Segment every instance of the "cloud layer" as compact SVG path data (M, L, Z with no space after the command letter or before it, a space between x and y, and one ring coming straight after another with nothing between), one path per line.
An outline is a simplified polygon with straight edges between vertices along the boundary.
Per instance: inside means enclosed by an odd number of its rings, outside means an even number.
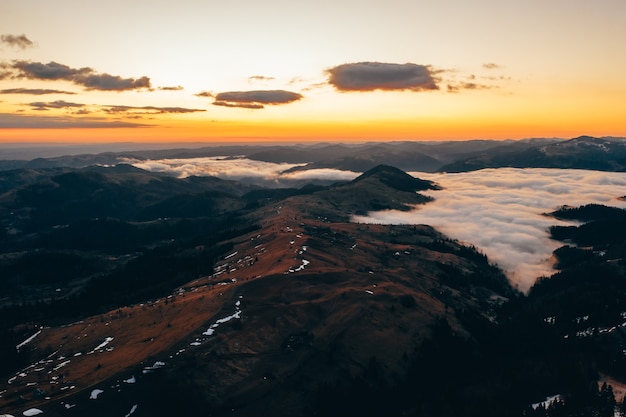
M388 211L371 213L369 217L354 217L357 222L420 224L431 225L450 237L474 245L487 254L492 262L496 262L506 271L509 278L520 290L527 291L539 276L550 276L554 271L552 267L551 252L563 244L549 239L548 229L551 225L566 224L543 214L565 205L577 206L592 203L626 207L626 202L616 199L625 193L626 177L621 173L576 170L524 169L489 169L474 172L457 174L441 174L411 173L415 176L435 181L442 186L444 190L428 192L436 200L409 212Z
M285 104L300 100L303 96L298 93L282 90L255 90L251 91L235 91L218 93L215 97L215 101L211 104L215 105L229 107L236 107L252 109L262 109L266 105L276 105Z
M415 91L438 90L437 80L431 67L410 63L403 64L372 62L360 62L344 64L328 69L328 83L340 91L363 91L386 90L408 90Z

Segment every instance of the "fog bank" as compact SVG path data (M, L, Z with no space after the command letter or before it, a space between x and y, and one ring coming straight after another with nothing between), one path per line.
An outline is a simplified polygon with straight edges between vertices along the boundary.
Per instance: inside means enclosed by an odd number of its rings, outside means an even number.
M549 239L548 229L551 225L569 224L544 215L564 205L577 206L592 203L602 204L626 208L626 202L616 199L626 193L626 174L583 170L500 168L453 174L411 172L413 176L434 181L442 186L444 190L424 192L436 200L409 212L391 211L374 212L366 216L356 216L352 219L357 222L396 224L428 224L452 238L476 246L503 269L513 284L523 291L527 291L538 277L554 274L551 252L564 244Z
M213 176L223 179L240 180L266 186L281 187L293 186L310 181L332 182L337 181L348 181L357 177L361 173L331 169L315 169L285 173L286 170L303 164L275 163L252 160L247 158L219 157L202 157L200 158L191 158L148 160L142 161L128 159L124 161L134 166L148 171L165 173L180 178L185 178L191 176Z

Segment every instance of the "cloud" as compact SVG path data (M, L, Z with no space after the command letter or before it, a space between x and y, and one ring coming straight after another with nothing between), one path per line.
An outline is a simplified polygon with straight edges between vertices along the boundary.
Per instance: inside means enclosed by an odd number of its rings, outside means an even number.
M204 97L213 98L216 96L211 92L204 91L196 94L193 95L200 97Z
M4 35L0 35L0 42L8 45L15 48L21 49L23 50L34 46L34 43L25 36L24 34L20 35L2 34Z
M82 85L89 90L116 91L135 90L145 88L150 88L150 80L148 77L144 76L137 79L133 78L124 78L106 73L102 74L78 75L73 81L78 84Z
M286 173L280 175L280 179L299 180L317 180L340 181L350 181L362 174L357 172L327 168L320 168L318 169L312 169L301 171L297 171Z
M262 109L265 107L264 106L260 104L248 103L235 103L220 101L216 101L211 104L218 106L234 108L258 109Z
M108 120L103 118L79 118L68 116L45 116L19 115L8 113L0 113L0 129L19 129L23 128L40 129L57 129L80 128L130 128L147 127L151 125Z
M92 73L93 69L86 67L78 69L75 69L63 64L52 61L46 64L20 60L18 60L13 62L11 67L17 71L16 78L47 80L59 80L74 81L75 77L87 74Z
M357 222L421 224L431 225L450 237L474 245L505 270L510 280L522 291L527 291L539 276L548 276L554 273L551 256L553 250L563 245L550 239L547 229L553 224L567 224L544 214L564 205L577 206L592 203L626 207L626 202L617 200L626 185L624 174L593 171L552 169L520 169L506 168L476 171L471 173L445 174L411 173L415 176L435 181L442 186L444 190L428 192L435 200L410 212L389 211L372 213L367 217L354 217Z
M145 106L139 107L119 105L110 105L108 106L102 106L105 112L113 114L125 113L136 114L169 114L173 113L180 114L186 113L203 112L207 110L203 109L196 109L177 107L167 107Z
M180 86L170 86L158 87L158 90L167 91L179 91L184 90L184 87Z
M483 68L488 69L499 69L503 67L495 63L485 63L484 65L483 63Z
M0 90L0 94L21 94L36 95L59 94L75 95L77 93L67 91L48 89L38 89L16 88L11 89L6 89Z
M447 91L453 93L459 92L462 90L485 90L497 88L496 86L493 86L471 82L462 82L454 84L452 83L447 84Z
M162 172L182 178L193 176L214 176L226 179L259 179L265 181L276 181L283 171L299 165L283 163L279 164L267 162L251 160L246 158L235 159L223 157L204 157L202 158L176 159L150 160L144 161L129 160L124 162L130 163L139 168L155 172Z
M277 105L290 103L301 99L303 96L297 93L283 90L257 90L253 91L238 91L218 93L215 97L215 101L211 104L215 105L229 107L237 107L253 109L262 109L266 105Z
M56 109L69 108L73 108L84 107L84 104L67 102L62 100L51 102L34 102L27 104L32 107L36 110L47 110L51 108Z
M373 62L361 62L344 64L331 68L326 71L329 77L327 82L340 91L368 91L381 90L390 91L395 90L400 91L405 90L414 91L437 90L439 79L434 76L436 72L429 66L415 64L411 63L401 64Z
M52 80L64 80L82 86L88 90L119 91L146 89L150 89L150 79L145 76L138 78L124 78L104 73L98 73L90 67L76 68L72 68L66 65L52 61L46 64L45 63L17 60L7 67L13 70L13 77L19 79Z
M272 81L276 79L274 77L270 77L258 75L253 76L249 77L248 78L248 82L263 82Z

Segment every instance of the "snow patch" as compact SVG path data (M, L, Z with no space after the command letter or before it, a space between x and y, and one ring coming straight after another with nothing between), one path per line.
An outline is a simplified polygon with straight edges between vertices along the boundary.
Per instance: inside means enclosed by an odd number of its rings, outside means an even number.
M96 400L100 394L104 392L103 390L99 389L93 389L91 393L89 399Z
M125 415L125 417L128 417L134 413L137 409L138 405L136 403L135 406L134 404L128 414Z
M17 351L18 350L22 347L29 343L37 337L42 331L41 328L40 330L16 346Z
M96 352L97 351L102 349L112 341L115 339L112 337L107 337L102 343L95 347L92 351L88 352L88 354L92 354Z

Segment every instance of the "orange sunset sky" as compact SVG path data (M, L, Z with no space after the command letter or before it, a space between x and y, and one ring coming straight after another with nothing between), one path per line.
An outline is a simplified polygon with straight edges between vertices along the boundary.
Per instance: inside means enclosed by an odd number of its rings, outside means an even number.
M82 1L3 0L0 4L0 142L178 142L379 140L514 139L533 137L626 136L626 2L622 0L557 0L549 1L469 0L419 1L400 0L290 1L136 0Z

